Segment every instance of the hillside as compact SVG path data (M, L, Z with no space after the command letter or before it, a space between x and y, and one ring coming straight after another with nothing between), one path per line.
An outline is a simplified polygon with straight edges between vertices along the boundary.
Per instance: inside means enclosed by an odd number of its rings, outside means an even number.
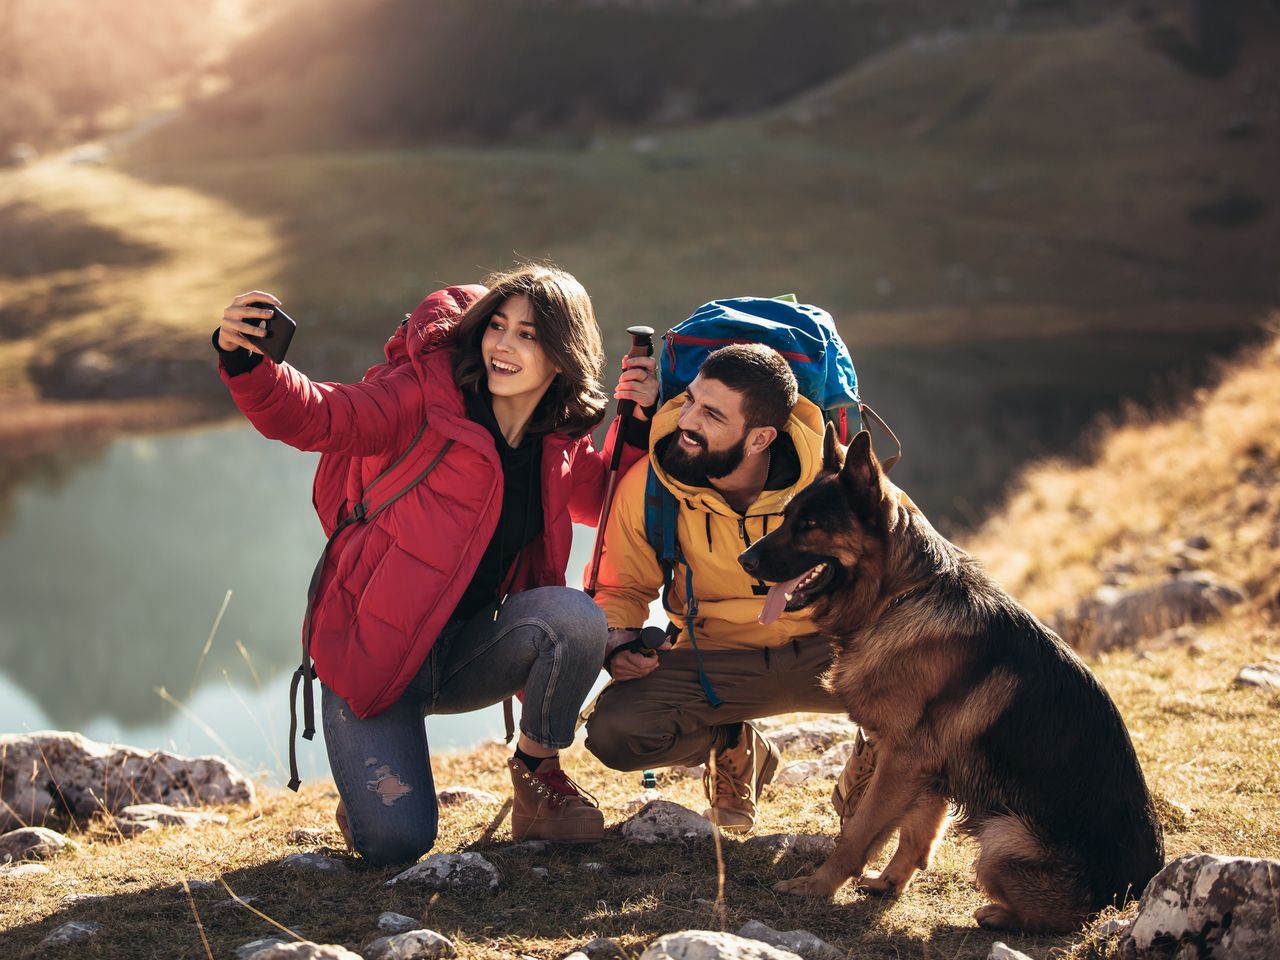
M1155 413L1133 408L1111 425L1101 425L1084 461L1052 460L1034 467L1021 476L1005 507L964 541L1006 587L1043 618L1106 583L1137 587L1162 579L1186 563L1178 559L1188 541L1202 542L1195 565L1241 586L1249 602L1239 614L1242 625L1254 623L1275 654L1280 651L1280 556L1280 407L1276 402L1280 373L1280 335L1270 339L1218 372L1215 381ZM1280 316L1272 328L1280 332Z

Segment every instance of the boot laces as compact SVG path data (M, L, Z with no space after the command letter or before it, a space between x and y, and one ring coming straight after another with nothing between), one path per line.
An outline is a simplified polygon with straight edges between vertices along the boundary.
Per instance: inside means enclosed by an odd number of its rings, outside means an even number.
M552 803L559 805L571 799L577 799L598 807L597 799L578 785L561 769L556 768L543 773L537 773L533 775L534 779L541 783L551 795L550 799Z

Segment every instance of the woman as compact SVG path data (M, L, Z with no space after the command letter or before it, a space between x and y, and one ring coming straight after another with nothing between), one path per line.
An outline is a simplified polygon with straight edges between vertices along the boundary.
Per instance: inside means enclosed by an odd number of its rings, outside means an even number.
M215 338L223 377L239 407L263 435L324 454L315 482L315 504L331 540L314 582L304 635L323 687L321 708L327 751L341 799L338 817L350 845L375 865L415 860L433 846L437 810L423 716L470 711L523 691L519 741L509 762L514 792L512 823L515 838L589 843L603 835L603 814L559 768L558 751L571 743L578 712L600 668L606 633L605 617L585 594L564 587L572 522L596 523L607 475L606 453L594 451L588 432L601 419L607 400L598 380L605 359L588 294L571 275L550 267L532 265L489 278L487 287L452 287L432 294L409 316L385 348L388 361L354 385L314 383L287 364L274 364L255 344L271 311L250 304L280 302L261 292L242 294L227 307ZM658 398L654 360L630 360L614 395L637 402L636 425L624 451L624 465L645 455L648 410Z

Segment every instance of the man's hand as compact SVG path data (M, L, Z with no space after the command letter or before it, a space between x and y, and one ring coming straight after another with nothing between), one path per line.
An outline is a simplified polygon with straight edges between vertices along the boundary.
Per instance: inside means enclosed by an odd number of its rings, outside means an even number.
M650 651L643 652L631 651L622 651L614 656L610 662L610 671L612 678L616 681L624 681L638 679L648 675L658 666L659 658L656 652Z

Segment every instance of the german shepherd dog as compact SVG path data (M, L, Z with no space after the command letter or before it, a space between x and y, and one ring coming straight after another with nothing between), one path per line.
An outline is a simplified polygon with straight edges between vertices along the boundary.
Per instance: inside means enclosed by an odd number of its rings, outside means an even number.
M975 560L937 533L913 503L883 474L866 431L855 437L845 456L828 429L822 474L787 505L782 525L742 553L740 563L753 576L777 583L789 611L809 606L818 629L833 639L833 663L823 681L875 743L877 763L865 794L843 825L835 850L815 873L776 884L776 891L829 898L851 877L865 890L896 896L926 866L947 825L949 804L959 808L959 827L979 840L976 879L991 902L974 912L982 927L1039 932L1076 930L1091 913L1140 893L1164 861L1162 832L1130 738L1113 700L1073 651L993 581ZM897 850L879 876L863 872L896 829L899 833Z

